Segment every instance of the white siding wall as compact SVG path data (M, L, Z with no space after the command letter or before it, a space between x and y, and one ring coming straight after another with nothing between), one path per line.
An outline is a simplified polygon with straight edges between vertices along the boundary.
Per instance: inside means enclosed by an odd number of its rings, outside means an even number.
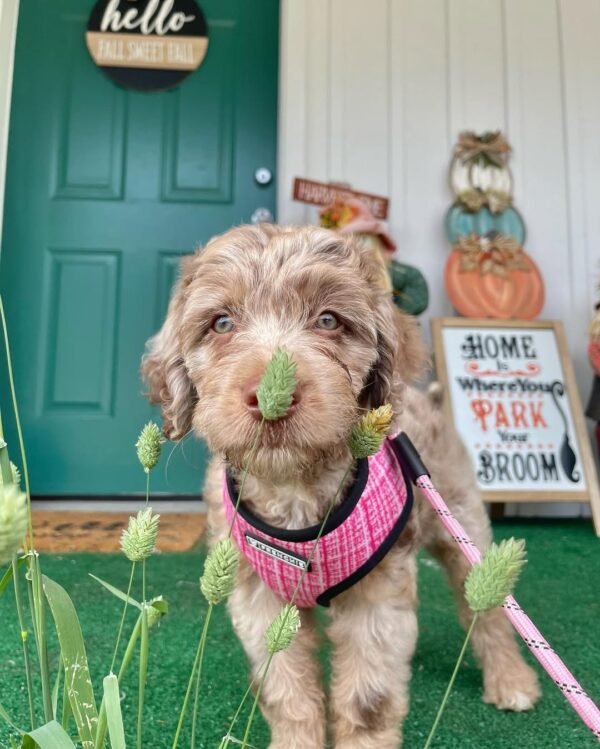
M527 250L542 267L548 295L542 317L563 319L565 323L582 398L586 401L592 377L585 356L586 330L600 278L600 44L600 0L369 0L282 0L278 220L291 223L314 222L315 210L290 201L293 176L350 182L358 188L388 195L391 200L390 226L400 247L399 257L422 268L431 287L431 304L423 323L428 337L428 317L452 313L443 290L443 269L449 248L443 230L443 217L451 201L446 176L451 149L460 129L504 129L514 148L515 201L528 226ZM14 45L19 0L0 0L0 238ZM581 508L554 505L548 508L536 506L535 512L570 513Z
M19 0L0 0L0 241L2 236L2 228L4 193L4 180L6 164L6 152L8 137L8 131L12 82L14 49Z
M282 25L278 219L284 223L314 222L315 210L290 200L293 176L348 182L357 188L387 195L391 201L390 226L399 245L399 258L420 267L430 283L431 304L423 323L428 337L428 318L451 313L443 287L443 270L449 248L443 229L443 217L452 199L446 176L452 146L460 129L503 129L514 148L512 167L515 180L515 201L529 228L526 248L542 268L548 296L542 317L564 320L582 398L586 401L592 377L586 358L586 330L596 297L595 287L600 278L600 0L369 0L282 0ZM582 512L580 505L536 507L537 514ZM521 515L532 508L519 507Z

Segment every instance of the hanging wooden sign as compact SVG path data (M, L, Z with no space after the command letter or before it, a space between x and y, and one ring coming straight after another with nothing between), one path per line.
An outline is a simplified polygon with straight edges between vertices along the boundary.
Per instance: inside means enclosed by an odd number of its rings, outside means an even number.
M207 25L203 13L194 0L98 0L91 13L88 24L86 38L88 49L95 63L115 82L127 88L145 91L169 89L177 85L202 63L208 47Z
M293 187L293 199L302 202L314 205L325 206L337 201L344 202L351 198L357 198L365 203L375 218L380 219L386 219L388 214L389 200L384 197L356 191L338 184L326 183L295 177Z
M534 501L575 501L591 503L596 531L600 536L600 496L590 443L561 323L554 321L535 322L447 318L431 320L437 376L443 387L445 406L470 454L483 499L493 502Z

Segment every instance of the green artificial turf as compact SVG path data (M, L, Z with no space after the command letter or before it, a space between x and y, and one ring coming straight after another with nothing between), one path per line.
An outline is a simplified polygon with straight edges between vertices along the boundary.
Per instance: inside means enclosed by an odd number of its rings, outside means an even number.
M515 596L594 699L600 700L600 542L593 534L591 523L575 521L532 523L503 521L495 526L496 539L513 536L526 538L529 562ZM147 688L144 748L149 749L170 747L205 608L197 584L203 558L200 552L157 556L147 565L150 594L163 594L169 601L170 613L151 635L151 653ZM459 676L433 746L442 749L586 748L599 746L547 676L539 668L544 698L533 712L523 714L503 713L481 702L481 676L469 654ZM420 633L411 688L411 710L405 725L405 747L419 749L424 743L462 643L454 607L440 568L424 555L419 562ZM122 556L83 554L77 555L47 555L42 558L43 572L63 585L72 596L80 616L96 691L109 666L122 604L87 576L90 571L122 588L126 588L129 566ZM201 747L216 749L247 685L247 668L243 653L222 607L216 611L210 633L201 700ZM10 587L0 599L0 701L20 726L26 723L26 703L19 635ZM128 745L135 746L136 680L137 662L122 686ZM260 717L253 730L252 744L260 749L268 745L268 731ZM0 727L0 746L8 746L8 732L4 723ZM56 641L51 639L51 665L55 669L57 657ZM189 746L188 729L180 746ZM240 738L243 731L243 723L233 733Z

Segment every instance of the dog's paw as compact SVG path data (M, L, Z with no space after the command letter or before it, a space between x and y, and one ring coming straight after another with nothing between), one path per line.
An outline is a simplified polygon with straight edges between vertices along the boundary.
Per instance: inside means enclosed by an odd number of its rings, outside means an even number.
M499 710L524 711L532 709L539 699L541 694L536 674L527 664L523 663L516 668L514 666L511 670L496 674L486 679L483 702L495 705Z

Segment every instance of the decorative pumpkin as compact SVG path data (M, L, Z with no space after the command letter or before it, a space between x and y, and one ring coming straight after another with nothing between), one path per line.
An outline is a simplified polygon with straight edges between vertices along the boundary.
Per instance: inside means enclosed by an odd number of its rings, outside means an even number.
M537 265L512 238L504 235L494 235L483 237L473 234L460 238L451 253L445 267L445 284L447 293L454 308L465 317L477 317L507 319L533 319L541 312L544 302L544 284Z
M597 304L595 308L595 313L588 330L589 336L588 351L588 359L596 375L600 377L600 304Z
M477 211L486 204L493 213L499 213L509 207L512 201L512 175L508 166L508 158L511 149L508 143L499 131L485 133L478 135L470 131L461 132L450 167L449 179L451 188L458 200L470 211Z
M455 203L449 210L446 217L446 230L449 241L454 244L462 237L470 234L485 235L492 233L498 233L512 237L519 245L523 246L526 236L526 231L524 222L519 212L513 208L508 208L503 212L494 214L485 206L474 212L467 211L460 203Z
M341 234L353 234L364 244L376 250L381 262L382 273L381 278L383 287L388 291L393 291L388 273L388 265L396 249L396 245L383 222L375 218L366 204L359 199L351 198L345 201L337 201L321 209L319 213L320 225L337 231Z
M587 350L588 356L589 361L596 375L600 377L600 340L594 339L589 341Z
M594 316L589 326L588 358L594 372L593 383L585 411L586 416L596 422L595 432L596 444L600 455L600 302L595 305Z
M391 291L395 305L409 314L418 315L426 310L429 300L428 288L424 277L417 268L394 260L393 255L396 249L396 245L383 222L375 218L365 203L357 199L351 199L344 201L338 201L321 209L319 216L321 226L337 230L341 234L353 234L364 244L377 250L381 263L381 284L386 291Z
M429 301L429 290L423 274L415 267L392 260L388 266L392 287L394 303L402 310L412 315L420 315L427 309Z

